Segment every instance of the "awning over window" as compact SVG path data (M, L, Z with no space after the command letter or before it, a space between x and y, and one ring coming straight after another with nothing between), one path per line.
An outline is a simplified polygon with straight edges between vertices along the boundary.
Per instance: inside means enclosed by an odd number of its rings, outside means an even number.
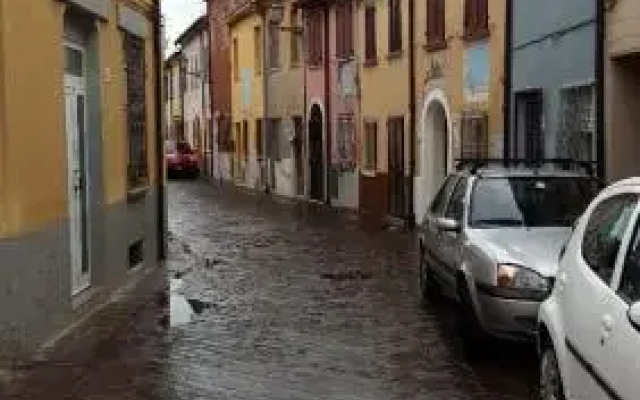
M107 20L109 16L109 9L111 2L103 0L58 0L56 1L67 3L77 7L98 17L102 19Z
M141 38L147 38L149 35L149 22L144 15L133 9L123 5L118 5L118 23L120 28L132 34Z

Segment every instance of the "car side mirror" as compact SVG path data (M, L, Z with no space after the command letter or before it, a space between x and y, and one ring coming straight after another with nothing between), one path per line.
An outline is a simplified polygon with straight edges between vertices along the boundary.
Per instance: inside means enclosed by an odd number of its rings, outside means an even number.
M449 232L458 233L461 231L461 227L459 222L453 219L447 218L439 218L436 222L438 229L445 232Z
M638 330L640 331L640 302L635 302L637 303L632 304L628 311L628 316L629 320L634 327Z

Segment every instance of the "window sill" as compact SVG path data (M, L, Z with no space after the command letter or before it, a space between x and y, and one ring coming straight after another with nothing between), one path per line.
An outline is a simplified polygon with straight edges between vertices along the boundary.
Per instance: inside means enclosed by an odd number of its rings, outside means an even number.
M130 203L134 203L139 202L146 197L146 195L149 189L149 185L148 184L144 184L144 185L138 187L130 188L127 191L127 202Z
M300 63L298 62L294 63L290 63L289 68L292 69L298 69L300 67Z
M323 66L320 62L320 64L310 64L309 66L309 70L319 70L323 68Z
M428 52L436 52L441 51L447 49L448 45L446 40L440 40L436 41L429 41L424 45L424 49Z
M483 28L483 29L467 32L465 32L463 36L463 40L467 42L473 42L482 40L487 38L490 36L490 32L488 28Z
M373 169L370 169L364 168L362 169L361 170L361 175L368 178L374 178L377 176L377 172Z
M337 63L347 63L352 61L355 59L354 55L340 55L336 56Z
M387 56L387 59L390 60L397 60L402 58L403 57L403 53L402 49L397 51L390 52Z
M363 67L367 68L376 67L378 64L378 60L376 59L368 59L364 61L363 66Z

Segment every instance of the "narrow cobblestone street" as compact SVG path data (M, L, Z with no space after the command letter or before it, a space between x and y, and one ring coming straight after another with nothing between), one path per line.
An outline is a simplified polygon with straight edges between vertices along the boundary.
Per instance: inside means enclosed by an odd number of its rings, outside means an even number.
M452 305L446 304L421 308L418 298L417 265L414 238L408 233L368 230L346 217L300 205L280 204L271 199L219 189L200 182L180 182L169 185L171 257L167 267L172 286L196 311L187 323L161 327L158 308L152 304L131 316L129 323L91 350L89 360L81 362L72 356L34 366L19 389L9 394L15 399L155 399L178 400L209 399L360 399L375 400L532 399L536 377L536 359L530 346L497 344L482 361L468 361L463 353ZM79 343L75 353L88 353Z

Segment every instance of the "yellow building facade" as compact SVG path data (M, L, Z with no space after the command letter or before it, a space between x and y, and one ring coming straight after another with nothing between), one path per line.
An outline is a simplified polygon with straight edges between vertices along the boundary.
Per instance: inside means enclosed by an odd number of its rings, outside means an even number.
M26 354L79 317L74 311L83 303L104 300L111 290L124 284L134 276L131 271L142 271L157 264L162 224L162 168L157 152L162 128L158 99L161 82L157 73L159 3L151 0L52 0L36 1L8 0L0 3L0 166L0 281L14 289L2 288L3 304L21 305L13 311L3 308L0 314L3 347L0 354Z
M360 164L361 168L360 185L360 209L365 213L380 215L392 215L403 218L408 211L408 182L410 171L410 144L411 136L409 126L410 109L409 98L410 93L409 68L409 0L398 0L398 8L394 11L390 7L392 2L385 0L373 0L358 4L354 31L359 62L360 86L360 127L356 130L360 135L361 151ZM390 30L390 13L399 12L400 25L395 40ZM367 34L367 18L373 19L376 28L372 29L374 40L367 55L367 46L371 39Z
M247 2L233 13L229 20L231 41L232 111L232 135L234 146L234 152L232 164L232 175L235 181L242 185L253 187L259 187L260 173L259 154L264 154L264 136L265 129L263 125L264 107L264 78L263 74L264 52L264 32L261 14L252 2Z
M637 125L640 121L640 115L637 111L640 104L640 79L637 72L640 67L640 26L637 22L640 18L640 3L629 0L621 0L609 3L605 16L605 32L603 57L604 91L605 104L604 109L604 155L606 162L605 171L607 181L612 182L626 178L640 175L640 164L638 160L638 150L640 146L640 139L637 133Z
M183 87L185 84L181 66L182 62L182 55L180 51L176 51L165 61L164 66L165 92L165 127L168 139L182 141L185 139L184 130L184 112Z
M436 11L443 14L443 24L434 30L429 28L429 21L437 21L438 17L429 18L429 4L438 1L416 1L415 15L416 21L416 70L415 89L417 101L416 114L416 170L414 198L416 221L420 223L430 202L449 171L454 167L456 158L501 157L504 132L504 116L503 112L504 94L504 54L506 1L483 0L485 13L476 16L473 22L465 22L465 7L483 8L476 5L483 2L477 0L453 1L441 1L442 7Z

